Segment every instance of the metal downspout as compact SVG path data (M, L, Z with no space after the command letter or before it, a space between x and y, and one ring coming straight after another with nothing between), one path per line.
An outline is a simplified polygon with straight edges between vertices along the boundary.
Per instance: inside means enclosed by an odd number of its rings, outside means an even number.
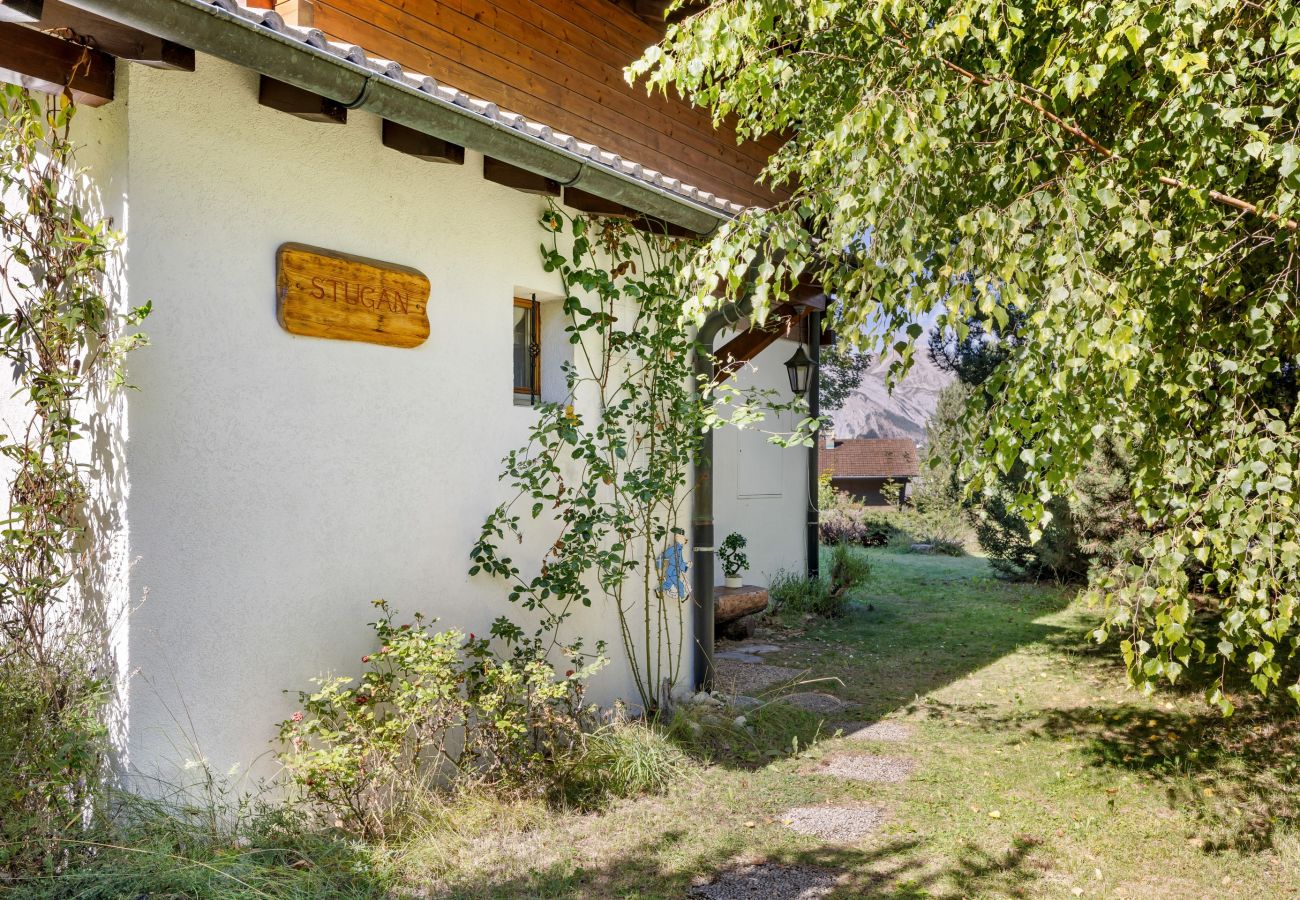
M692 596L692 621L694 640L692 659L692 678L695 691L709 691L713 688L714 666L713 661L715 618L714 580L715 560L713 506L713 430L706 428L694 466L695 483L692 495L691 539L693 559ZM717 334L726 327L739 325L745 321L752 310L752 295L748 294L738 302L728 304L709 314L696 333L697 350L694 356L694 369L700 388L712 382L716 374L712 351Z
M581 154L551 143L376 70L250 20L205 0L66 0L71 5L268 76L338 102L493 157L514 166L622 204L647 215L707 236L731 216L594 162Z
M819 467L818 461L821 433L817 432L808 453L808 498L806 532L806 552L807 574L810 579L818 579L820 572L819 545L819 511L818 507ZM808 318L809 338L809 355L812 362L808 401L810 418L817 419L820 415L820 358L821 312L813 311Z

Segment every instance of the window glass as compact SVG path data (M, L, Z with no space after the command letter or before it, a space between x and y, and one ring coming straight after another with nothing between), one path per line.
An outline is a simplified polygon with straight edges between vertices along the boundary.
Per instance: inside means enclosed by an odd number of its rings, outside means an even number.
M539 316L536 304L531 300L515 299L513 311L513 352L514 392L517 398L525 397L529 400L535 399L538 389L538 371L540 367L540 356L536 332L537 320Z

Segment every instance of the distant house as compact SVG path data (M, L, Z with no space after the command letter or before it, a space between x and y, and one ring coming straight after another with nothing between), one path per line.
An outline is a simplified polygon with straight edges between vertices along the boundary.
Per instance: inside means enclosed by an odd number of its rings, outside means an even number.
M819 470L822 475L830 473L832 486L857 498L867 505L876 506L889 505L883 490L888 481L900 485L899 503L906 498L909 485L919 474L917 445L911 439L885 439L861 438L837 440L833 432L828 432L819 455Z

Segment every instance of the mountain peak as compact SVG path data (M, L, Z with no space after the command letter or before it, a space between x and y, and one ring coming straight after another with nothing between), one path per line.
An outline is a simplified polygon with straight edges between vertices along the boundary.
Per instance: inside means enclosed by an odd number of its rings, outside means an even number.
M936 409L939 393L955 380L953 375L938 369L923 348L916 356L907 375L891 394L886 387L886 375L892 357L881 357L869 367L857 389L851 392L841 408L830 413L838 438L907 438L923 443L926 438L926 425Z

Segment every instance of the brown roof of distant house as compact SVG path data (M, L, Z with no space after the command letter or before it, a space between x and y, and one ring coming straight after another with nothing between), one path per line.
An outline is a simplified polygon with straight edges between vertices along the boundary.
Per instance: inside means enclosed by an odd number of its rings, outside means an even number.
M915 477L919 475L919 464L917 450L914 442L907 439L849 439L837 441L834 449L828 449L822 444L818 450L819 471L823 474L829 472L835 477Z

